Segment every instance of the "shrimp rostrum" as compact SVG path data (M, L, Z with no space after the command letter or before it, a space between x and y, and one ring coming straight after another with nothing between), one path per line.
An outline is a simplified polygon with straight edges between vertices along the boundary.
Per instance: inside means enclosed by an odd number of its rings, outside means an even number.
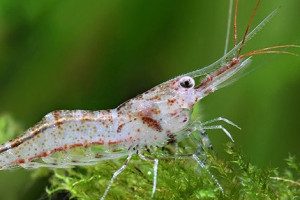
M192 137L194 132L198 133L202 140L201 145L207 147L211 145L206 133L207 129L220 129L233 141L231 134L221 125L212 125L213 122L222 121L237 126L230 121L221 117L205 122L191 119L192 108L196 103L206 96L227 84L228 80L251 63L251 56L256 54L275 53L293 54L289 52L280 50L281 48L296 47L295 45L285 45L270 47L242 54L241 53L244 44L269 21L276 11L274 11L268 16L252 31L248 33L252 20L260 1L258 1L254 10L243 38L239 44L235 41L234 48L216 62L204 68L178 76L155 87L123 103L115 109L95 111L75 110L71 111L67 110L54 111L48 114L36 125L29 129L22 135L0 146L0 169L6 169L18 166L26 168L49 167L58 167L63 168L78 165L93 165L102 160L113 159L127 156L125 163L114 174L102 197L104 199L115 178L125 169L133 154L138 154L141 159L154 163L154 172L152 196L155 194L158 159L145 157L142 152L152 146L162 147L171 140L176 141L186 137ZM191 156L203 168L203 164L196 153ZM81 154L73 154L74 150L81 148L86 150ZM90 150L92 146L100 146L99 152ZM215 179L216 184L222 189ZM235 16L238 14L236 9Z

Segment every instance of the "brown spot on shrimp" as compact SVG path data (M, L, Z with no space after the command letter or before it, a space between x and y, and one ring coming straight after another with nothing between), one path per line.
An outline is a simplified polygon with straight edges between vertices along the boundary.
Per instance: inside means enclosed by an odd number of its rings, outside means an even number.
M62 130L61 123L62 125L62 121L59 119L61 119L60 114L61 116L61 111L54 111L53 114L53 116L55 120L55 124L56 124L58 129L61 130Z
M176 139L174 133L173 135L169 129L167 132L166 130L167 138L168 136L168 140L167 144L172 144L176 143L177 140Z
M159 122L153 119L154 118L146 117L145 116L141 118L144 125L145 123L148 127L153 129L159 132L162 132L163 129Z
M123 127L125 124L123 123L124 124L120 124L117 129L117 133L120 133L121 132Z
M151 113L157 115L161 113L161 110L155 108L151 108L150 111Z
M161 100L161 97L158 95L156 95L153 97L148 98L148 100L152 101L155 100Z
M21 164L25 163L25 159L20 159L16 161L16 164Z
M176 102L176 99L168 99L168 104L171 105Z
M117 111L120 111L123 107L127 106L126 105L130 100L130 99L126 101L121 104L117 107Z
M15 140L10 144L10 148L13 148L18 146L23 142L20 140Z
M103 157L104 156L100 154L96 154L95 157L95 158L99 158L98 159Z

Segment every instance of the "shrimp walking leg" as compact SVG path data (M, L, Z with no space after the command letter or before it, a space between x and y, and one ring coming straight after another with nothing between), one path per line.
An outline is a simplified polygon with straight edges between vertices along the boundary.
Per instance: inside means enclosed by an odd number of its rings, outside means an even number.
M239 129L241 129L240 127L231 121L223 117L217 117L217 118L203 122L201 124L202 126L216 122L222 121L235 127Z
M201 122L199 118L194 121L192 129L189 130L192 132L197 132L199 137L201 141L199 143L199 140L192 135L191 134L191 139L195 142L196 146L196 152L191 155L190 156L197 162L199 166L207 172L223 194L224 194L224 190L219 182L211 172L205 167L205 163L206 155L202 148L206 148L213 150L211 149L213 148L207 133L205 130L218 129L220 129L225 132L225 133L233 142L233 139L230 133L221 125L216 125L206 126L215 122L222 121L235 127L241 129L235 124L228 119L221 117L219 117L214 119L203 122ZM200 160L199 156L203 157L204 162Z
M213 147L211 142L206 131L204 130L200 130L202 131L198 131L198 134L202 142L203 147L202 148L204 147L208 149L213 150Z
M222 187L218 181L214 176L205 166L205 165L199 158L196 154L192 154L192 157L198 164L202 169L206 170L206 171L211 177L214 181L215 183L219 188L224 195L224 191Z
M197 131L197 134L200 138L200 140L193 135L191 135L191 139L194 143L196 145L196 149L194 153L195 154L198 156L200 156L203 163L207 162L206 161L207 153L206 155L205 149L213 150L213 147L207 133L203 130L204 131Z
M221 125L215 125L213 126L205 126L201 128L205 130L210 130L219 129L223 131L231 140L233 143L234 141L229 131L226 129Z
M157 178L157 171L158 163L158 159L154 159L148 158L143 155L139 152L138 153L139 157L143 160L147 161L154 162L153 171L154 175L153 173L153 185L151 197L152 199L154 196L154 194L156 190Z
M239 129L241 128L235 124L231 121L227 119L222 117L219 117L217 118L203 122L200 121L200 119L196 119L193 123L192 126L193 126L192 130L195 131L200 131L200 135L199 135L201 139L205 142L205 139L209 137L205 136L206 134L205 130L220 129L234 142L233 138L228 130L226 129L221 125L214 125L206 126L215 122L217 122L222 121Z
M129 155L123 165L115 172L114 172L113 176L110 181L103 195L100 200L104 200L110 188L113 183L115 178L122 172L124 171L132 156L132 154L129 154Z
M204 161L199 158L199 154L197 151L196 153L190 154L181 154L176 156L176 158L183 158L190 157L188 158L192 157L197 163L200 168L206 171L206 172L211 178L218 187L223 194L224 194L224 192L223 188L219 182L215 177L210 171L211 170L208 170L205 164L205 159ZM205 154L203 152L201 156ZM196 144L199 143L198 141Z

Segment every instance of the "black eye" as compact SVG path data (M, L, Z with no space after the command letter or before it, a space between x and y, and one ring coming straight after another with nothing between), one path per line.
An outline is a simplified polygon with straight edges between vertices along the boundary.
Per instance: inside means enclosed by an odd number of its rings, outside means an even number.
M192 77L185 76L187 77L183 77L179 80L181 81L179 82L181 87L186 88L190 88L194 87L195 84L194 79L190 78Z

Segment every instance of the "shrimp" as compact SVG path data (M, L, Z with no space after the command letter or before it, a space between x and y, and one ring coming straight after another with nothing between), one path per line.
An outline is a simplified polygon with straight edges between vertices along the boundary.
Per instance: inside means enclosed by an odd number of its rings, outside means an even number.
M280 48L299 47L295 45L284 45L265 48L243 54L241 53L244 46L274 15L277 10L268 15L254 30L249 33L251 22L260 3L258 0L247 27L243 39L237 44L236 22L238 6L238 0L236 0L236 5L234 23L234 48L230 51L225 50L225 55L214 63L204 68L178 76L159 85L125 102L114 109L97 111L77 110L60 110L49 113L37 124L29 129L22 135L0 146L0 169L3 170L19 166L25 168L51 167L56 168L63 168L81 165L93 165L103 160L114 159L127 156L123 165L113 175L101 199L105 198L116 177L125 169L133 154L137 154L143 160L154 163L153 172L154 170L152 194L153 198L156 189L158 158L147 158L143 153L151 147L162 147L170 141L176 142L186 137L192 137L199 148L205 147L210 148L212 147L206 132L211 129L220 129L233 141L231 134L222 125L210 125L215 122L222 121L237 127L233 122L221 117L204 122L197 119L191 120L192 107L203 98L226 85L233 76L251 64L252 55L271 53L293 54ZM198 156L197 152L190 155L201 167L205 166ZM194 132L198 133L201 140L200 144L193 135ZM211 176L222 192L222 187L211 173ZM197 85L194 79L200 79Z

